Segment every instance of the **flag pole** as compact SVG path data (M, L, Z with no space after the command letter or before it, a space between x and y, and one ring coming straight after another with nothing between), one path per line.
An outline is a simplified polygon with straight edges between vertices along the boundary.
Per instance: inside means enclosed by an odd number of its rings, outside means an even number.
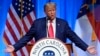
M20 14L20 18L22 22L23 16L23 0L21 0L21 5L20 10L21 8ZM23 23L21 27L20 30L21 28L21 33L20 35L22 38L23 34L22 30L23 26Z

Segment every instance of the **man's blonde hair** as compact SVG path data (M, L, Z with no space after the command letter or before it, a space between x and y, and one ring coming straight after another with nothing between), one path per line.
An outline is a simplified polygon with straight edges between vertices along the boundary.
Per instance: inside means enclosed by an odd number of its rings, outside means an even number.
M44 12L46 8L46 7L50 6L54 6L56 9L56 4L53 2L49 2L45 4L44 7Z

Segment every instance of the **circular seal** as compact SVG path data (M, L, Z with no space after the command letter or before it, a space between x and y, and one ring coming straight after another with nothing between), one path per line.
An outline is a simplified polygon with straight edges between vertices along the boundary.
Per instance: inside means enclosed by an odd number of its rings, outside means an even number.
M31 51L30 56L69 56L68 50L64 44L60 41L56 39L43 39L41 40L36 43L35 44L32 48Z

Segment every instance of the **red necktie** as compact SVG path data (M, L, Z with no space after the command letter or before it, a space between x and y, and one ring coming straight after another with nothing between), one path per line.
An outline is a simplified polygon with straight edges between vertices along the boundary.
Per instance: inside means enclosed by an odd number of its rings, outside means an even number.
M52 23L51 21L49 26L48 33L48 37L50 38L54 38L54 33Z

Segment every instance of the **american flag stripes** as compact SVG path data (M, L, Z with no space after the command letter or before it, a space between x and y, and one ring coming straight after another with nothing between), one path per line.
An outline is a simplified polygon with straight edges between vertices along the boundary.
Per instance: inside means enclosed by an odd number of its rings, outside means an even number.
M35 19L34 6L32 2L32 0L13 0L11 5L10 6L7 16L7 18L5 28L4 35L4 39L6 43L7 44L11 44L12 45L16 43L22 36L26 34L27 30L28 31L32 24ZM29 56L29 51L28 53L27 47L24 47L18 51L17 52L12 54L12 56Z

